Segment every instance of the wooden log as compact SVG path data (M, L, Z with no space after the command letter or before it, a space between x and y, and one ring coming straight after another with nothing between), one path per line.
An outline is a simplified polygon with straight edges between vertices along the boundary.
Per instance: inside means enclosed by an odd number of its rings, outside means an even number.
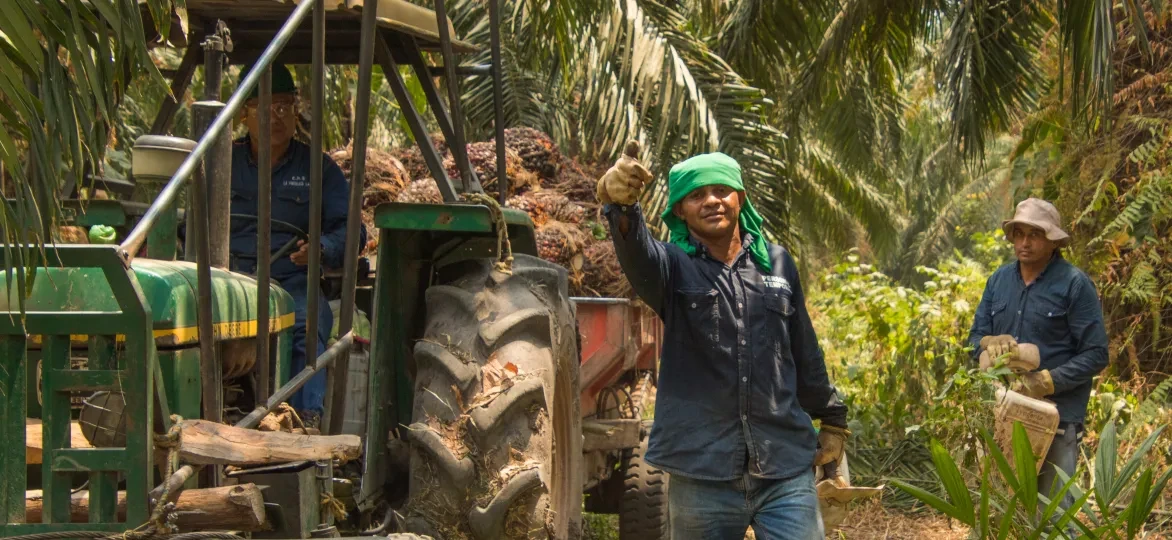
M260 488L253 483L205 489L192 489L181 491L175 506L176 524L182 532L206 530L261 531L269 529L264 510L264 503ZM73 495L71 501L71 521L77 523L87 522L89 510L89 491L83 491ZM37 523L41 521L43 503L40 490L26 491L26 523ZM117 511L120 521L126 518L126 493L121 490L118 494Z
M240 428L202 420L182 421L179 445L180 460L185 463L200 465L236 465L241 466L274 464L310 460L339 459L343 462L358 458L361 450L361 439L355 435L319 436L278 432L263 432L251 429Z
M43 455L43 425L40 419L26 418L26 440L25 444L26 454L26 464L30 465L41 464ZM70 430L71 444L72 448L93 448L83 434L78 421L72 421Z

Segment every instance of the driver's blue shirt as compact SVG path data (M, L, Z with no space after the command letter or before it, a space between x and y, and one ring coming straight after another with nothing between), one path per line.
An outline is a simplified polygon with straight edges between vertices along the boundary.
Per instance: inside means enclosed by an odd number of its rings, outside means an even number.
M310 187L311 151L307 144L293 140L285 154L273 168L271 195L271 211L273 219L289 223L307 234L310 228ZM341 268L343 264L348 206L349 182L337 164L328 156L323 156L322 223L322 264L330 268ZM250 150L250 139L246 136L234 142L232 158L231 213L257 216L258 166ZM230 251L233 259L232 269L237 272L256 274L257 224L255 220L234 218L231 225ZM271 278L281 281L299 274L307 274L308 266L296 266L286 254L271 265ZM274 223L272 227L271 248L274 253L289 240L298 238L296 233ZM360 246L366 243L366 229L360 227Z

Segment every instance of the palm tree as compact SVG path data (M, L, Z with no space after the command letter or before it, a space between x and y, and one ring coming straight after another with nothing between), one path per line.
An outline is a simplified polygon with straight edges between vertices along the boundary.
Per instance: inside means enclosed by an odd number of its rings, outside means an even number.
M570 2L503 0L506 116L509 125L528 124L551 133L559 143L600 161L612 159L627 138L644 141L648 160L658 172L687 155L719 149L741 160L752 194L776 238L816 248L835 248L865 240L887 255L903 248L899 233L908 226L907 181L908 78L919 69L946 104L947 136L935 143L980 169L990 142L1031 111L1048 81L1055 77L1071 97L1071 115L1087 126L1098 126L1111 93L1111 59L1116 41L1114 20L1130 16L1141 40L1145 34L1137 0L1127 0L1115 11L1107 0L772 0L581 0ZM2 3L0 110L6 129L0 148L17 190L14 206L4 206L7 217L40 216L51 223L55 187L99 166L121 87L132 73L147 72L156 85L162 83L147 54L136 0L70 0L56 4L19 0ZM487 78L471 78L463 87L472 132L486 135L492 121L491 86ZM489 32L485 2L457 0L449 7L460 35L487 45ZM1038 61L1043 49L1056 46L1061 52L1063 72L1050 78ZM167 0L144 0L159 21L169 8ZM967 184L949 182L938 196L953 195ZM32 168L24 168L21 154L31 148ZM16 73L42 84L35 92ZM647 203L658 210L663 196L650 196ZM39 241L33 236L9 237L9 241Z

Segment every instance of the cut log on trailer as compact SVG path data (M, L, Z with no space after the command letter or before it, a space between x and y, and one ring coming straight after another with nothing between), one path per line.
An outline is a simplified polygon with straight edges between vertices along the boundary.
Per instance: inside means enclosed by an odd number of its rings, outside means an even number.
M320 436L274 432L267 432L235 427L203 420L185 420L180 425L179 455L181 462L198 465L236 465L240 466L273 464L307 460L333 460L348 461L359 457L361 449L361 438L355 435Z
M27 465L41 464L43 457L43 428L41 420L26 418L25 447L25 457ZM78 421L72 421L70 427L70 439L72 448L92 448L92 446L84 436Z
M176 525L181 532L209 530L229 530L247 532L268 530L261 488L252 483L205 489L192 489L181 491L175 509ZM89 491L83 491L71 497L71 522L84 524L89 518ZM43 503L41 490L26 491L26 507L25 518L27 523L41 523ZM126 519L126 492L119 491L117 501L117 513L120 520Z

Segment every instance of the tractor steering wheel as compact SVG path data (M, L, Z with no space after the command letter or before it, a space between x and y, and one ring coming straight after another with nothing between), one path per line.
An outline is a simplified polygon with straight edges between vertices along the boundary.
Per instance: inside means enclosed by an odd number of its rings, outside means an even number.
M293 250L296 246L297 241L301 240L308 241L310 236L298 227L290 223L275 219L271 219L271 224L295 235L279 249L271 255L269 262L270 265ZM259 223L258 216L245 214L230 214L230 219L234 220L238 219L249 220Z

